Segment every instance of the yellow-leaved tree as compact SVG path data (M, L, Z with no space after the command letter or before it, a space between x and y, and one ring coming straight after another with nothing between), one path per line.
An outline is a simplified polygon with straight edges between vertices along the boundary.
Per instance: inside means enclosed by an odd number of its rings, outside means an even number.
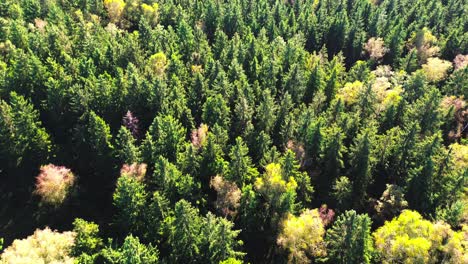
M144 17L151 25L156 26L158 22L159 18L159 7L158 3L153 3L155 4L150 5L143 3L141 6L142 14Z
M12 245L5 249L0 258L0 263L30 264L43 263L55 263L70 264L74 263L74 259L70 256L72 248L74 244L75 234L74 232L65 232L61 233L53 231L48 227L42 230L35 230L34 234L24 239L18 239L14 241Z
M449 61L444 60L437 58L427 58L427 63L422 65L423 72L424 72L428 80L432 82L437 82L444 79L447 76L447 72L451 69L452 65Z
M358 100L360 93L363 89L363 83L359 81L357 81L350 83L351 82L346 83L343 88L341 88L338 92L337 97L342 99L346 105L353 105L358 102Z
M326 251L324 239L325 229L321 218L317 209L306 209L299 217L289 214L282 224L282 228L277 240L278 245L285 249L289 252L289 263L309 263L312 257L326 256Z
M289 177L289 179L284 179L282 173L281 165L276 163L270 163L265 168L265 173L263 177L259 177L256 179L255 186L260 193L262 193L267 200L272 203L278 201L279 197L283 194L291 191L295 191L297 184L296 180L292 177Z
M418 212L409 210L404 210L400 215L392 220L387 222L373 233L375 244L375 248L379 255L381 263L467 263L468 258L467 254L468 244L466 241L467 235L466 231L455 232L451 230L448 224L441 222L433 223L423 218Z
M114 23L118 23L121 19L126 3L122 0L104 0L104 4L108 12L109 17L111 22Z

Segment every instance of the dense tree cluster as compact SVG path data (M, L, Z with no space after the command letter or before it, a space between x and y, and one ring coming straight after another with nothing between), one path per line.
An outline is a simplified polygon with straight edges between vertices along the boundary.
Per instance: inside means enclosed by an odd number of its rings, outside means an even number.
M467 139L468 93L468 2L461 0L234 0L230 1L152 0L5 0L0 2L0 235L1 263L417 263L468 263L468 143Z

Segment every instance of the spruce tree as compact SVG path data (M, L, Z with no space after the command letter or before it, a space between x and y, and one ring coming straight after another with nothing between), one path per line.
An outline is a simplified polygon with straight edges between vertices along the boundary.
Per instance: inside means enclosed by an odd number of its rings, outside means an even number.
M371 263L371 260L373 252L373 243L370 231L372 222L370 218L365 214L358 215L353 209L345 212L339 216L332 226L327 232L326 239L328 250L328 258L331 263L346 264Z

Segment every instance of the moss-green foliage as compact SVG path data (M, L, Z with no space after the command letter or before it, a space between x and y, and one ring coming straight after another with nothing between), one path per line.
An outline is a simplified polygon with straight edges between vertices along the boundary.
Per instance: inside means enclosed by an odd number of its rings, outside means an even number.
M467 165L468 46L466 31L466 1L456 0L236 0L232 1L106 0L2 0L0 6L0 230L5 247L47 225L62 231L74 227L77 237L71 256L82 263L220 263L283 263L289 260L356 263L406 261L463 263L465 245L462 240L468 222ZM297 245L277 243L286 222L300 223L301 212L311 212L312 208L322 208L319 215L327 230L323 235L325 242L319 250L306 250ZM72 191L54 207L39 206L41 198L33 194L35 178L46 164L67 167L75 176ZM385 232L391 225L408 217L428 227L442 225L447 235L435 252L433 238L413 236L418 227L410 225L395 238ZM301 238L299 233L288 232L287 241L306 241L309 248L310 237ZM376 230L377 237L374 252L367 233ZM402 245L402 251L385 247L396 241ZM405 209L416 211L426 220L408 213ZM451 228L436 221L448 222ZM340 236L340 229L349 236Z

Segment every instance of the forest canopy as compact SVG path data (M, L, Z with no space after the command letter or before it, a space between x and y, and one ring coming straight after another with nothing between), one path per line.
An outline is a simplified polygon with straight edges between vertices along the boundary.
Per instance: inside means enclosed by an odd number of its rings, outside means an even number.
M0 264L52 263L344 263L468 263L468 3L461 0L15 0L1 0L0 5L0 225Z

